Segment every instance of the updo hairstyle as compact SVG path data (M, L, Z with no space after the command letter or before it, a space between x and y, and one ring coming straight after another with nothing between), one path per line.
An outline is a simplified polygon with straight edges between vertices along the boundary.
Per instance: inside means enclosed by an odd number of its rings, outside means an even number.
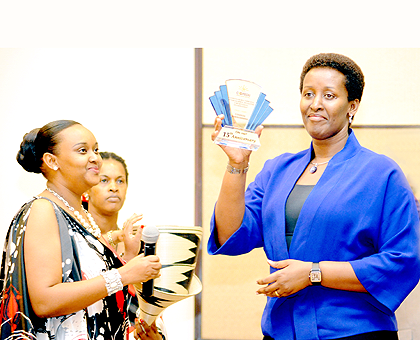
M303 68L300 79L300 91L302 94L303 86L303 82L306 75L312 68L321 67L326 67L334 69L338 71L344 75L346 79L345 84L348 94L348 102L352 101L356 99L361 100L365 83L364 80L364 76L359 66L351 59L341 54L329 53L322 53L313 56L307 60Z
M40 128L34 129L24 135L23 140L20 145L20 148L17 154L16 158L18 162L27 172L40 173L42 172L43 158L44 153L49 152L47 153L55 154L57 145L60 141L58 134L65 129L69 127L80 123L70 120L58 120L49 123Z
M112 152L100 152L100 155L103 160L113 159L114 160L120 163L123 167L125 172L127 185L128 183L128 171L127 166L124 159L116 154Z

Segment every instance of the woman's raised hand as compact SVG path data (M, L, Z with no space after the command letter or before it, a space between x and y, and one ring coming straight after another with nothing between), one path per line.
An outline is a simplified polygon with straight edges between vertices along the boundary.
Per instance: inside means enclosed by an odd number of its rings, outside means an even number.
M249 161L249 158L252 151L239 148L232 147L223 145L219 145L224 151L229 158L229 162L232 166L237 165L244 164L246 168ZM211 136L213 142L219 134L222 128L222 120L224 119L224 115L220 115L215 117L214 125L215 129ZM260 138L263 128L262 124L255 129L255 131Z
M138 255L140 250L142 233L142 227L135 224L143 218L143 214L134 214L126 220L123 225L122 233L122 237L124 244L124 259L131 259ZM137 231L135 232L136 227Z

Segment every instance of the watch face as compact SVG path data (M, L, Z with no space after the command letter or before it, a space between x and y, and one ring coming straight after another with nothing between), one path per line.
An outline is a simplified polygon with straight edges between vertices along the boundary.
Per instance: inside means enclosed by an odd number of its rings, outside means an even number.
M311 271L311 282L321 282L321 272L319 271Z

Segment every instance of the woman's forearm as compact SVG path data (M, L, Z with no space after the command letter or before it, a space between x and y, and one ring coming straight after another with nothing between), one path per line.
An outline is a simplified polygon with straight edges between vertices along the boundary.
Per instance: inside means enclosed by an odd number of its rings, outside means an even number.
M361 292L367 292L366 290L360 282L355 273L352 266L349 262L344 262L322 261L319 265L321 270L322 276L322 286L330 288L338 289L343 290Z
M268 260L269 265L277 270L266 277L257 281L259 285L265 286L257 290L257 294L264 294L271 297L282 297L291 295L311 285L310 277L310 273L313 263L305 261L290 259L275 261ZM321 271L321 285L324 287L340 290L359 292L366 292L366 290L362 285L355 274L351 264L347 262L320 261L319 265Z
M223 180L220 192L215 209L215 220L219 243L222 246L226 241L240 226L242 222L245 210L245 195L246 175L242 172L239 174L232 174L226 171Z
M35 296L34 294L30 294L32 306L34 311L38 316L43 318L50 317L54 317L74 313L87 307L107 296L105 281L101 275L97 277L89 280L84 280L76 282L66 283L60 283L52 287L47 288L44 294L40 294L40 292Z

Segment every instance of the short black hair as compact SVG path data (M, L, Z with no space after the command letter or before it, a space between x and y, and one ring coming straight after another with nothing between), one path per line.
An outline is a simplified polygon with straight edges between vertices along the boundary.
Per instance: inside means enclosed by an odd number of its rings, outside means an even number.
M320 53L309 58L303 67L300 79L300 93L303 89L303 82L306 75L311 69L318 67L325 67L335 69L344 75L346 79L345 84L348 94L348 101L352 101L356 99L361 100L365 83L363 73L361 69L353 60L346 56L334 53Z
M100 156L101 156L103 160L109 159L113 159L121 163L125 171L127 184L128 182L128 172L126 163L124 159L116 154L112 152L100 152Z

